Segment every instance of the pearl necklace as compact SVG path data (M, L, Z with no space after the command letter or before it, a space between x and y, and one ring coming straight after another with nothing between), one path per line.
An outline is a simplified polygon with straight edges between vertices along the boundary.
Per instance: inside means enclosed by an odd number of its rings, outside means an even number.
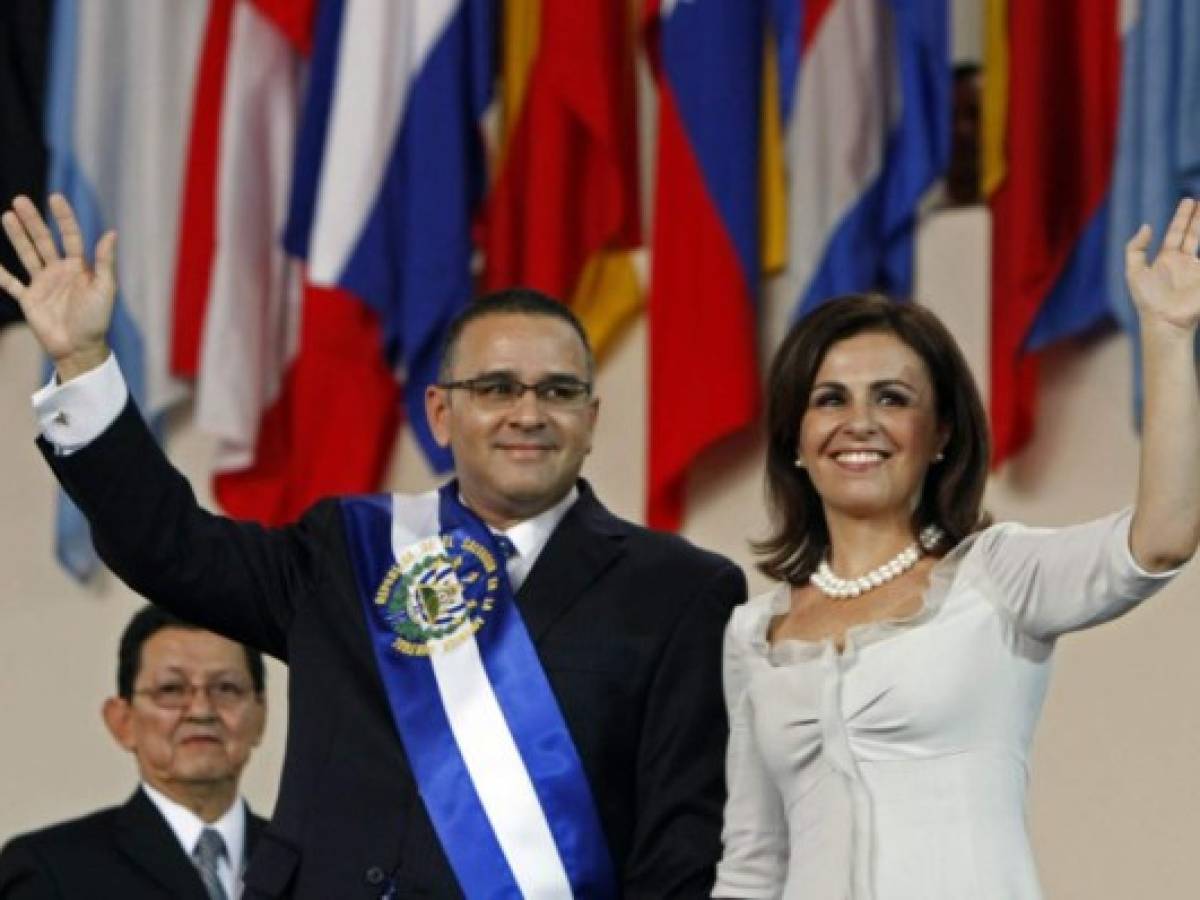
M898 577L913 568L923 554L931 550L939 544L945 533L936 525L930 525L922 529L918 539L900 551L895 557L861 576L850 579L843 578L834 573L826 559L822 559L817 568L810 576L809 582L823 593L835 600L855 598Z

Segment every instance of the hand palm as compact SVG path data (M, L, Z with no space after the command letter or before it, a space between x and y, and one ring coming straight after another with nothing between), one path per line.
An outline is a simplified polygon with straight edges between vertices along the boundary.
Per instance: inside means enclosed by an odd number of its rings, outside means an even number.
M85 363L85 367L107 356L105 336L112 317L116 292L115 267L115 232L107 232L96 244L94 269L86 261L81 232L70 205L59 195L53 195L49 203L62 235L62 255L40 213L27 198L17 197L11 210L3 215L3 228L30 277L29 285L0 268L0 286L18 302L32 331L47 353L63 371L62 363Z
M1180 204L1164 238L1163 245L1153 263L1147 263L1146 250L1151 236L1149 227L1143 226L1127 245L1126 271L1131 293L1142 317L1148 316L1181 329L1194 328L1200 321L1200 261L1196 255L1200 239L1200 212L1194 200L1184 200Z
M76 259L60 259L49 264L34 276L25 290L21 303L27 322L49 356L57 360L85 345L103 340L111 318L116 286Z

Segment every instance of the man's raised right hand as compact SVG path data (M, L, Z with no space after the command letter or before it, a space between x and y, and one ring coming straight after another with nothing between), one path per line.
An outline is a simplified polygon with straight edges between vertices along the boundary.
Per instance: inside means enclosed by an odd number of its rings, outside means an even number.
M109 354L106 336L113 314L116 290L115 263L116 231L107 231L96 244L94 268L85 257L83 239L72 208L63 195L53 193L48 202L62 237L63 251L61 255L50 229L33 203L27 197L16 196L11 209L3 213L0 222L31 280L26 284L0 266L0 287L18 303L30 328L54 364L63 383L102 364Z

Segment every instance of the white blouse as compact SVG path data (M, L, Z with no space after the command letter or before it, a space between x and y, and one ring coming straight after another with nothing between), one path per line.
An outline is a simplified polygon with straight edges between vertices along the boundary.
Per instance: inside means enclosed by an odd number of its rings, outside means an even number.
M997 524L965 540L934 567L921 611L910 618L851 627L840 655L831 640L767 642L769 622L789 609L788 585L756 597L735 611L725 637L725 686L731 729L727 771L729 793L714 897L809 900L1026 900L1041 897L1026 827L1027 754L1044 699L1055 640L1062 633L1098 624L1122 614L1160 588L1175 573L1147 574L1127 550L1131 513L1127 511L1063 530Z

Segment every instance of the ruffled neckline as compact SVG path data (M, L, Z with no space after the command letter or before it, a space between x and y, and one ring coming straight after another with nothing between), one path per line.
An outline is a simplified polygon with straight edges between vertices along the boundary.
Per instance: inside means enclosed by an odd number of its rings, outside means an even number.
M839 652L832 636L814 640L798 638L783 638L772 644L768 637L772 620L790 610L790 584L781 583L771 590L766 604L759 605L748 625L749 642L752 649L772 666L782 667L818 659L832 652L844 661L852 660L861 648L911 630L932 619L945 603L959 571L960 563L981 532L976 532L961 541L936 563L930 573L929 583L923 595L921 607L909 616L882 619L850 626L844 631L844 648Z

